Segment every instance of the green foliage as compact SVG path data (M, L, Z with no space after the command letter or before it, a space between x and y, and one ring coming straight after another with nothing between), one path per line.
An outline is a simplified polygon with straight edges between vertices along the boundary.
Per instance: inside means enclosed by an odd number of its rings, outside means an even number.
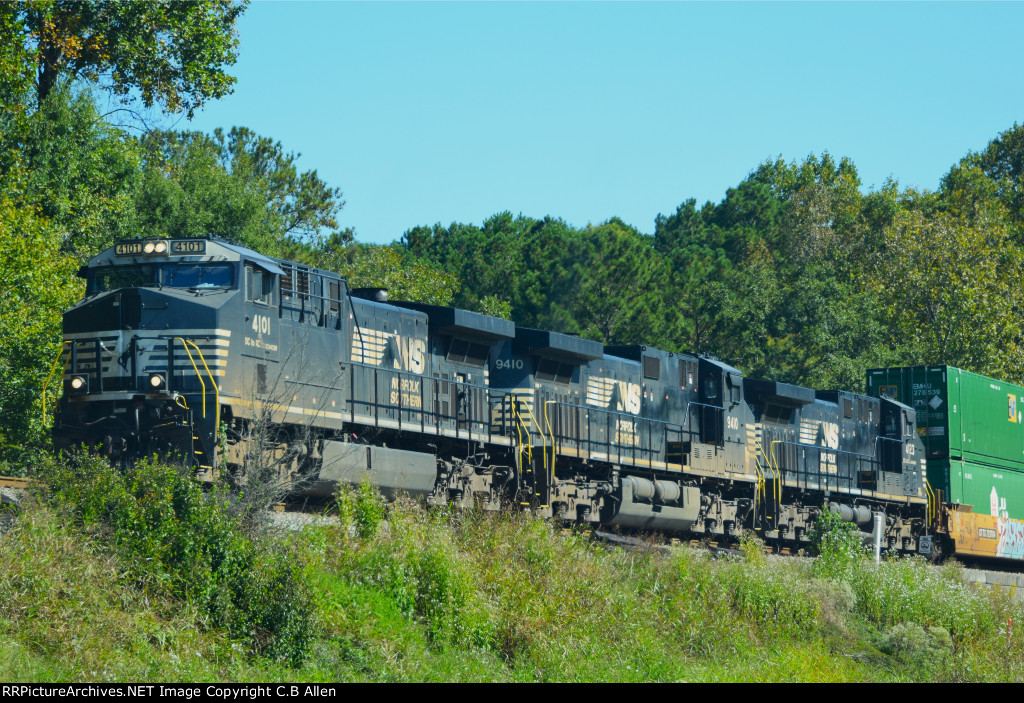
M48 485L55 505L69 506L85 526L107 530L125 564L123 576L146 588L181 599L208 615L212 624L225 628L235 637L245 640L256 652L297 664L302 661L315 634L314 605L307 580L291 555L266 535L247 534L229 493L219 489L207 492L183 467L144 461L119 471L100 459L82 457L65 462L53 460L36 473Z
M1024 126L1014 123L1013 127L999 134L980 152L967 154L942 181L942 192L946 199L958 205L963 212L987 209L994 203L998 203L1006 210L1017 244L1024 243Z
M37 110L18 124L8 135L14 143L12 152L19 160L14 175L19 179L23 200L37 207L42 215L51 221L56 231L54 235L62 252L71 253L83 261L116 240L137 236L134 196L140 159L135 143L100 117L91 94L61 89L53 91Z
M511 303L494 295L488 295L481 298L479 308L481 313L508 320L512 320L512 314Z
M352 232L339 230L337 218L343 204L341 190L329 187L313 170L299 173L296 162L300 155L284 152L280 143L257 135L245 127L233 127L227 134L218 128L214 133L151 131L142 138L140 147L145 158L135 204L139 227L148 232L170 237L222 236L272 256L301 258L310 252L301 250L300 241L326 237L336 246L349 243Z
M810 632L818 627L819 599L815 584L784 565L766 565L735 567L718 575L724 582L724 586L736 612L742 617L756 623L766 630L773 629L780 633Z
M414 260L430 262L457 276L463 283L454 304L476 310L493 297L508 300L512 318L522 325L580 334L609 343L643 343L670 350L709 351L742 367L748 374L825 387L860 387L864 368L887 360L887 335L877 310L876 292L861 285L857 277L865 257L863 203L857 171L848 159L837 161L827 154L791 164L780 159L762 164L718 204L685 201L672 216L658 216L653 237L644 235L616 218L577 230L556 219L497 214L478 227L462 224L413 228L405 233L402 243Z
M865 551L861 543L858 527L853 523L844 521L839 514L831 511L826 506L821 514L815 520L810 535L812 552L818 556L813 565L816 574L827 579L838 580L846 578L859 560L864 559Z
M454 297L454 305L506 317L526 326L583 334L610 343L633 342L651 318L662 315L658 285L662 273L660 260L652 255L650 239L615 217L603 224L577 230L554 218L537 220L504 212L487 219L482 228L454 223L448 227L417 227L405 233L402 244L412 261L436 265L464 284Z
M1005 222L985 214L975 218L940 212L930 215L912 211L897 217L887 232L887 246L876 258L877 265L865 273L878 295L890 327L891 343L900 348L899 360L905 364L946 363L998 377L1018 379L1024 377L1024 362L1020 361L1024 340L1015 320L1024 303L1021 290L1006 273L1024 266L1024 251L1012 242Z
M1 3L0 8L0 44L0 120L10 119L25 111L25 102L33 84L34 72L30 62L25 61L24 47L28 39L28 33L20 17L20 8L14 3Z
M968 587L965 583L958 567L954 565L937 570L922 559L900 559L881 565L864 560L852 573L850 580L857 597L858 611L879 625L889 626L902 622L914 622L925 626L940 625L956 637L975 638L997 632L1000 622L998 610L986 608L988 600L986 594Z
M603 224L590 228L580 241L581 247L573 254L581 260L581 270L584 274L573 292L572 310L574 319L584 335L607 344L632 343L642 339L651 321L660 318L662 301L656 293L667 271L663 260L652 253L651 241L616 217Z
M80 79L100 83L127 104L136 90L146 108L158 103L170 112L184 111L189 118L206 100L228 94L235 81L221 67L235 63L237 43L235 23L247 4L222 0L209 0L194 3L134 1L124 2L63 2L59 0L35 0L7 7L0 19L0 45L6 46L6 60L15 76L28 73L36 76L37 103L42 104L62 79L68 81Z
M377 533L384 519L385 513L385 506L377 488L367 476L359 485L354 504L354 518L357 532L361 538L370 538Z
M920 668L925 671L932 671L942 666L945 659L952 655L952 642L949 632L940 626L934 626L925 628L915 623L898 623L884 637L882 644L883 651L898 657L906 663Z
M1020 195L1021 129L1015 126L995 139L983 153L970 155L946 177L938 194L903 190L891 179L877 191L861 194L858 172L850 159L836 159L827 153L791 163L779 158L761 164L718 203L683 202L672 215L657 217L653 237L647 237L614 218L601 225L577 230L554 218L535 219L501 212L478 226L457 223L414 228L406 232L401 243L414 260L439 266L464 282L453 303L476 310L493 297L508 301L512 319L523 325L585 335L610 343L641 343L675 351L708 351L740 367L749 375L816 387L860 390L865 368L891 364L948 363L1015 380L1024 379L1019 329L1012 321L1023 305L1008 273L1021 267Z
M766 563L765 544L753 531L746 531L741 534L739 542L739 547L744 557L745 562L752 565L762 565Z
M337 248L322 251L316 260L318 265L340 273L345 277L350 287L378 287L388 289L389 299L411 301L439 305L450 305L458 288L458 278L426 263L407 263L395 246L357 245L343 250Z
M61 253L52 225L33 208L20 206L5 196L0 196L0 288L5 292L0 298L0 460L8 461L46 443L45 430L42 424L42 386L60 350L59 335L61 311L72 304L82 291L74 272L78 264L73 258ZM48 400L50 409L59 392L61 381L51 379Z
M216 491L190 503L189 491L171 490L178 503L164 494L182 478L167 466L135 478L121 478L81 463L74 490L59 480L45 504L28 499L0 543L0 678L24 680L117 680L476 681L898 681L1024 680L1024 643L1010 636L1007 621L1022 619L1021 605L967 586L957 569L936 569L919 560L858 561L844 582L820 580L805 559L723 559L685 547L663 552L618 550L527 516L423 509L404 500L391 505L375 533L362 536L353 528L358 489L343 492L338 525L324 517L317 524L270 539L234 528L224 554L245 557L249 545L263 556L237 580L225 575L215 610L194 595L177 595L166 585L185 564L197 566L197 587L207 580L210 546L219 543L220 525L196 518L223 495ZM269 638L289 640L306 654L298 668L285 668L289 655ZM191 532L189 551L207 556L182 555L145 533L150 527L171 546ZM293 611L309 605L317 628ZM302 564L300 577L290 580L278 576ZM129 501L122 494L130 483L139 487ZM173 527L172 510L184 526ZM248 653L238 639L255 645Z

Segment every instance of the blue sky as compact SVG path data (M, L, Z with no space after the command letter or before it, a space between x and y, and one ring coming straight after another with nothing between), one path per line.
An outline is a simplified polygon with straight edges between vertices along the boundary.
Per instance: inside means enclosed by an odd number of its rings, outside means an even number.
M648 234L658 213L670 214L683 200L718 201L762 161L780 156L791 161L825 151L854 160L866 191L892 177L905 186L934 189L952 164L1024 118L1024 3L603 2L254 2L241 20L236 92L173 127L205 130L242 124L302 155L298 163L344 191L343 225L355 227L358 242L391 242L415 224L479 223L497 211L560 217L576 227L617 216Z

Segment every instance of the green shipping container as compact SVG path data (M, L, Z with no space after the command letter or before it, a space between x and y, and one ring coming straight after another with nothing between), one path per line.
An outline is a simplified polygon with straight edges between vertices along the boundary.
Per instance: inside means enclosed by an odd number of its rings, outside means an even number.
M872 369L867 371L867 394L891 397L914 408L917 414L918 431L926 451L928 481L933 488L942 489L944 502L972 505L974 513L1024 519L1024 387L947 366L921 366L886 369Z

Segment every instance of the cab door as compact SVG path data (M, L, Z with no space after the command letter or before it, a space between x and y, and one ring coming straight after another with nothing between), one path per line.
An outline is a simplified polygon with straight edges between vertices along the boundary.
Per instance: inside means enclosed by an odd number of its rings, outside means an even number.
M702 359L699 363L699 418L700 442L724 446L723 372L718 367Z
M883 472L902 472L904 448L904 436L908 429L904 413L900 407L883 399L882 404L882 420L883 438L879 441L880 461Z
M243 355L271 362L279 362L281 345L278 293L277 289L278 275L252 263L246 262L244 268L245 293L244 316L242 327L242 351Z

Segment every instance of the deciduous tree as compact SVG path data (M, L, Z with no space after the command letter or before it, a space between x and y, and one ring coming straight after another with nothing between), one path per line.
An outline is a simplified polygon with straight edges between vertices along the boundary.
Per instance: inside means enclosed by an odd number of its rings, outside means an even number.
M1018 312L1024 308L1024 295L1016 275L1024 266L1024 255L1012 242L1005 222L987 217L975 220L941 211L928 216L911 210L899 216L887 233L887 247L877 255L876 265L867 273L882 302L892 343L903 364L949 364L998 377L1016 379L1024 378L1024 342Z
M147 108L157 104L169 112L184 112L190 117L206 100L227 95L235 81L223 68L236 62L238 42L235 25L247 3L227 0L205 0L201 2L174 2L167 0L139 0L83 2L71 0L32 0L7 4L0 13L0 46L5 47L0 58L14 70L8 76L24 75L29 69L34 76L37 105L41 105L62 79L83 79L102 85L125 102L131 102L135 94Z

